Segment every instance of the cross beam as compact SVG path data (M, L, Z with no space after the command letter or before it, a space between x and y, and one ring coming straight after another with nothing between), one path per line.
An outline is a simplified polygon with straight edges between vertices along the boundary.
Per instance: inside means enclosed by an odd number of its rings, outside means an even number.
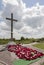
M18 21L15 19L13 19L13 13L11 13L11 18L6 18L7 20L11 20L11 41L13 41L13 21L17 21L16 22Z

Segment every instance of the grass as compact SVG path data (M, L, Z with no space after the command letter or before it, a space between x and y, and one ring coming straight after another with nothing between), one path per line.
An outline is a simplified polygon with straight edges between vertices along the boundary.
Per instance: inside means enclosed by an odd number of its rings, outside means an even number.
M33 45L34 46L41 49L44 49L44 43L40 43Z
M16 43L28 44L35 42L35 40L33 39L25 39L23 40L15 40Z
M32 41L28 40L16 40L15 42L17 43L28 44Z
M0 45L5 44L6 44L10 41L8 40L0 40Z
M19 59L20 60L15 60L13 63L13 65L27 65L35 62L41 59L39 57L38 59L32 60L31 61L27 60Z
M26 39L28 40L15 40L13 41L17 43L28 44L34 42L30 39ZM6 44L11 40L7 39L9 40L3 39L0 40L0 45L2 44Z

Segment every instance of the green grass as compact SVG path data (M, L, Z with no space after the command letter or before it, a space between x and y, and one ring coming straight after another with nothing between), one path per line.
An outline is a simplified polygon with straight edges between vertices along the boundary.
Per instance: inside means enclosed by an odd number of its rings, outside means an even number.
M10 41L8 40L0 40L0 45L5 44L6 44Z
M41 49L44 49L44 43L40 43L33 45L34 46Z
M32 39L26 39L28 40L24 39L26 40L15 40L13 41L17 43L28 44L33 42ZM9 40L5 39L0 39L0 45L2 44L6 44L11 40L7 39Z
M27 65L35 62L41 59L39 57L38 59L32 60L31 61L27 60L19 59L20 60L15 60L13 63L13 65Z
M16 42L17 45L17 43L28 44L32 42L29 40L17 40L13 41ZM0 44L6 44L10 41L8 40L2 40L1 39Z
M26 39L28 40L24 39L26 40L15 40L16 43L28 44L29 44L35 41L31 39Z
M15 42L17 43L28 44L30 43L30 40L16 40Z

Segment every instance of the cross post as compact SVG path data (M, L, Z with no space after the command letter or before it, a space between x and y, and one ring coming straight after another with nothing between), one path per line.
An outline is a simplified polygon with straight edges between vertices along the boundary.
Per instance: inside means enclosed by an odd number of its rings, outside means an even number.
M13 41L13 21L17 21L16 22L18 21L15 19L13 19L13 13L11 13L11 18L6 18L7 20L11 20L11 41Z

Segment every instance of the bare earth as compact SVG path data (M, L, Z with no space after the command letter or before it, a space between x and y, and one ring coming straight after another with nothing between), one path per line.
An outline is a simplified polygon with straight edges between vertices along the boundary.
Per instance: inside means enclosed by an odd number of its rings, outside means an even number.
M6 50L7 51L0 52L0 62L5 62L4 63L3 65L13 65L12 62L14 60L18 59L18 57L13 53ZM38 61L34 63L30 64L31 65L36 65L34 64L39 65L44 62L44 57L42 58ZM44 50L39 49L35 47L32 47L34 46L27 44L29 45L22 45L28 47L29 47L33 49L37 49L39 51L44 52ZM1 65L3 64L0 63L0 64Z
M12 65L11 60L11 56L9 52L7 51L2 51L4 52L0 52L0 60L4 62L6 63L4 64Z

